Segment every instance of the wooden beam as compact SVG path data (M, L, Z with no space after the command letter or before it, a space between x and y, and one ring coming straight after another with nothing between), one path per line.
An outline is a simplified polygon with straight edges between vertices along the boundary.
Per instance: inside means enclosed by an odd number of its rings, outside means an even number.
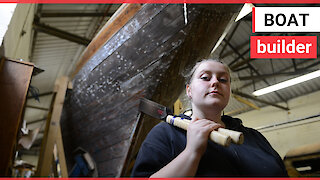
M237 95L233 94L233 97L240 102L249 106L250 107L255 108L253 109L259 110L260 108L258 106L251 102L245 99L244 99L241 97Z
M46 111L49 111L49 108L37 107L39 106L26 105L26 108L32 108Z
M44 118L40 119L29 122L25 123L28 125L40 122L46 120L48 118Z
M54 93L52 92L45 92L47 93L42 93L37 96L39 97L44 96L51 95ZM28 96L27 99L35 98L33 96Z
M53 150L55 142L56 142L57 136L59 129L60 123L60 119L64 102L65 97L68 84L68 78L66 77L62 77L59 79L57 79L55 86L54 91L56 91L56 95L54 101L51 116L51 118L48 118L45 133L43 140L39 159L37 168L36 176L41 177L48 177L50 173L52 159L53 157Z
M263 103L269 105L282 109L287 111L290 110L289 108L285 107L269 102L255 97L244 93L237 91L236 91L232 92L232 93L246 98L251 99L255 101Z
M61 176L62 178L66 178L68 177L68 173L67 168L65 156L63 143L62 138L60 123L58 126L56 142L57 148L57 153L60 165L61 171Z
M136 13L136 12L140 10L141 6L140 4L123 4L109 20L100 31L98 35L95 36L95 37L84 51L82 56L78 62L74 71L71 75L71 79L75 78L74 77L80 70L89 60L108 40L126 24Z
M181 112L182 107L182 103L181 103L180 99L176 99L178 100L174 103L174 115L179 115Z
M41 32L58 37L64 39L86 46L90 43L90 40L68 32L60 30L61 29L54 28L50 26L44 24L38 23L34 23L33 26L34 30L40 32Z

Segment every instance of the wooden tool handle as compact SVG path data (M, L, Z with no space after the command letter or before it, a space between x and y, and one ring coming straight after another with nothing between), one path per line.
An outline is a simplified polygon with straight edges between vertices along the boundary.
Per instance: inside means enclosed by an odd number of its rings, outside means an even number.
M212 131L210 134L209 139L216 143L226 147L230 145L231 141L231 138L229 136L222 134L217 131ZM190 123L185 120L181 119L181 117L176 117L169 115L166 118L166 122L177 127L181 128L185 130L187 130L189 124Z
M242 132L235 131L223 128L219 128L218 131L219 133L230 137L232 142L233 143L238 144L242 144L244 141L244 136ZM190 121L185 119L181 119L184 121L188 123L190 123Z
M218 131L220 133L230 137L233 143L238 144L242 144L244 141L244 136L242 132L235 131L223 128L219 128Z

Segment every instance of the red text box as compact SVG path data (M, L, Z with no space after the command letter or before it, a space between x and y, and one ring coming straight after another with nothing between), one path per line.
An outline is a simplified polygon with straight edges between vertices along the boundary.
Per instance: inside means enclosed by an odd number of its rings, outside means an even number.
M250 55L251 58L264 58L262 59L285 58L313 59L317 58L317 36L250 36L251 45L250 50L251 50Z

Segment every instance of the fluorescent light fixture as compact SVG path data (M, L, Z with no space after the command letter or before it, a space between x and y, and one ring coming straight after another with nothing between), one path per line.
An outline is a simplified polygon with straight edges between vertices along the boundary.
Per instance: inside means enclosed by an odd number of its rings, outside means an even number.
M297 167L296 170L300 172L303 171L305 171L312 170L311 166L308 166L304 167Z
M320 76L320 70L319 70L312 72L289 80L287 80L285 81L268 87L255 91L252 93L254 96L258 96L266 94L272 92L291 86L295 85L302 82L310 80L316 78Z

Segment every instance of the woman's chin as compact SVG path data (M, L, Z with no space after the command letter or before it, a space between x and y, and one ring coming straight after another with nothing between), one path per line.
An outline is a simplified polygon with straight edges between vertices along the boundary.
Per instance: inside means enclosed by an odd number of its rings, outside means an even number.
M209 101L202 105L205 107L207 108L205 109L210 108L221 109L222 112L223 109L226 105L227 104L219 100L212 100L210 101Z

